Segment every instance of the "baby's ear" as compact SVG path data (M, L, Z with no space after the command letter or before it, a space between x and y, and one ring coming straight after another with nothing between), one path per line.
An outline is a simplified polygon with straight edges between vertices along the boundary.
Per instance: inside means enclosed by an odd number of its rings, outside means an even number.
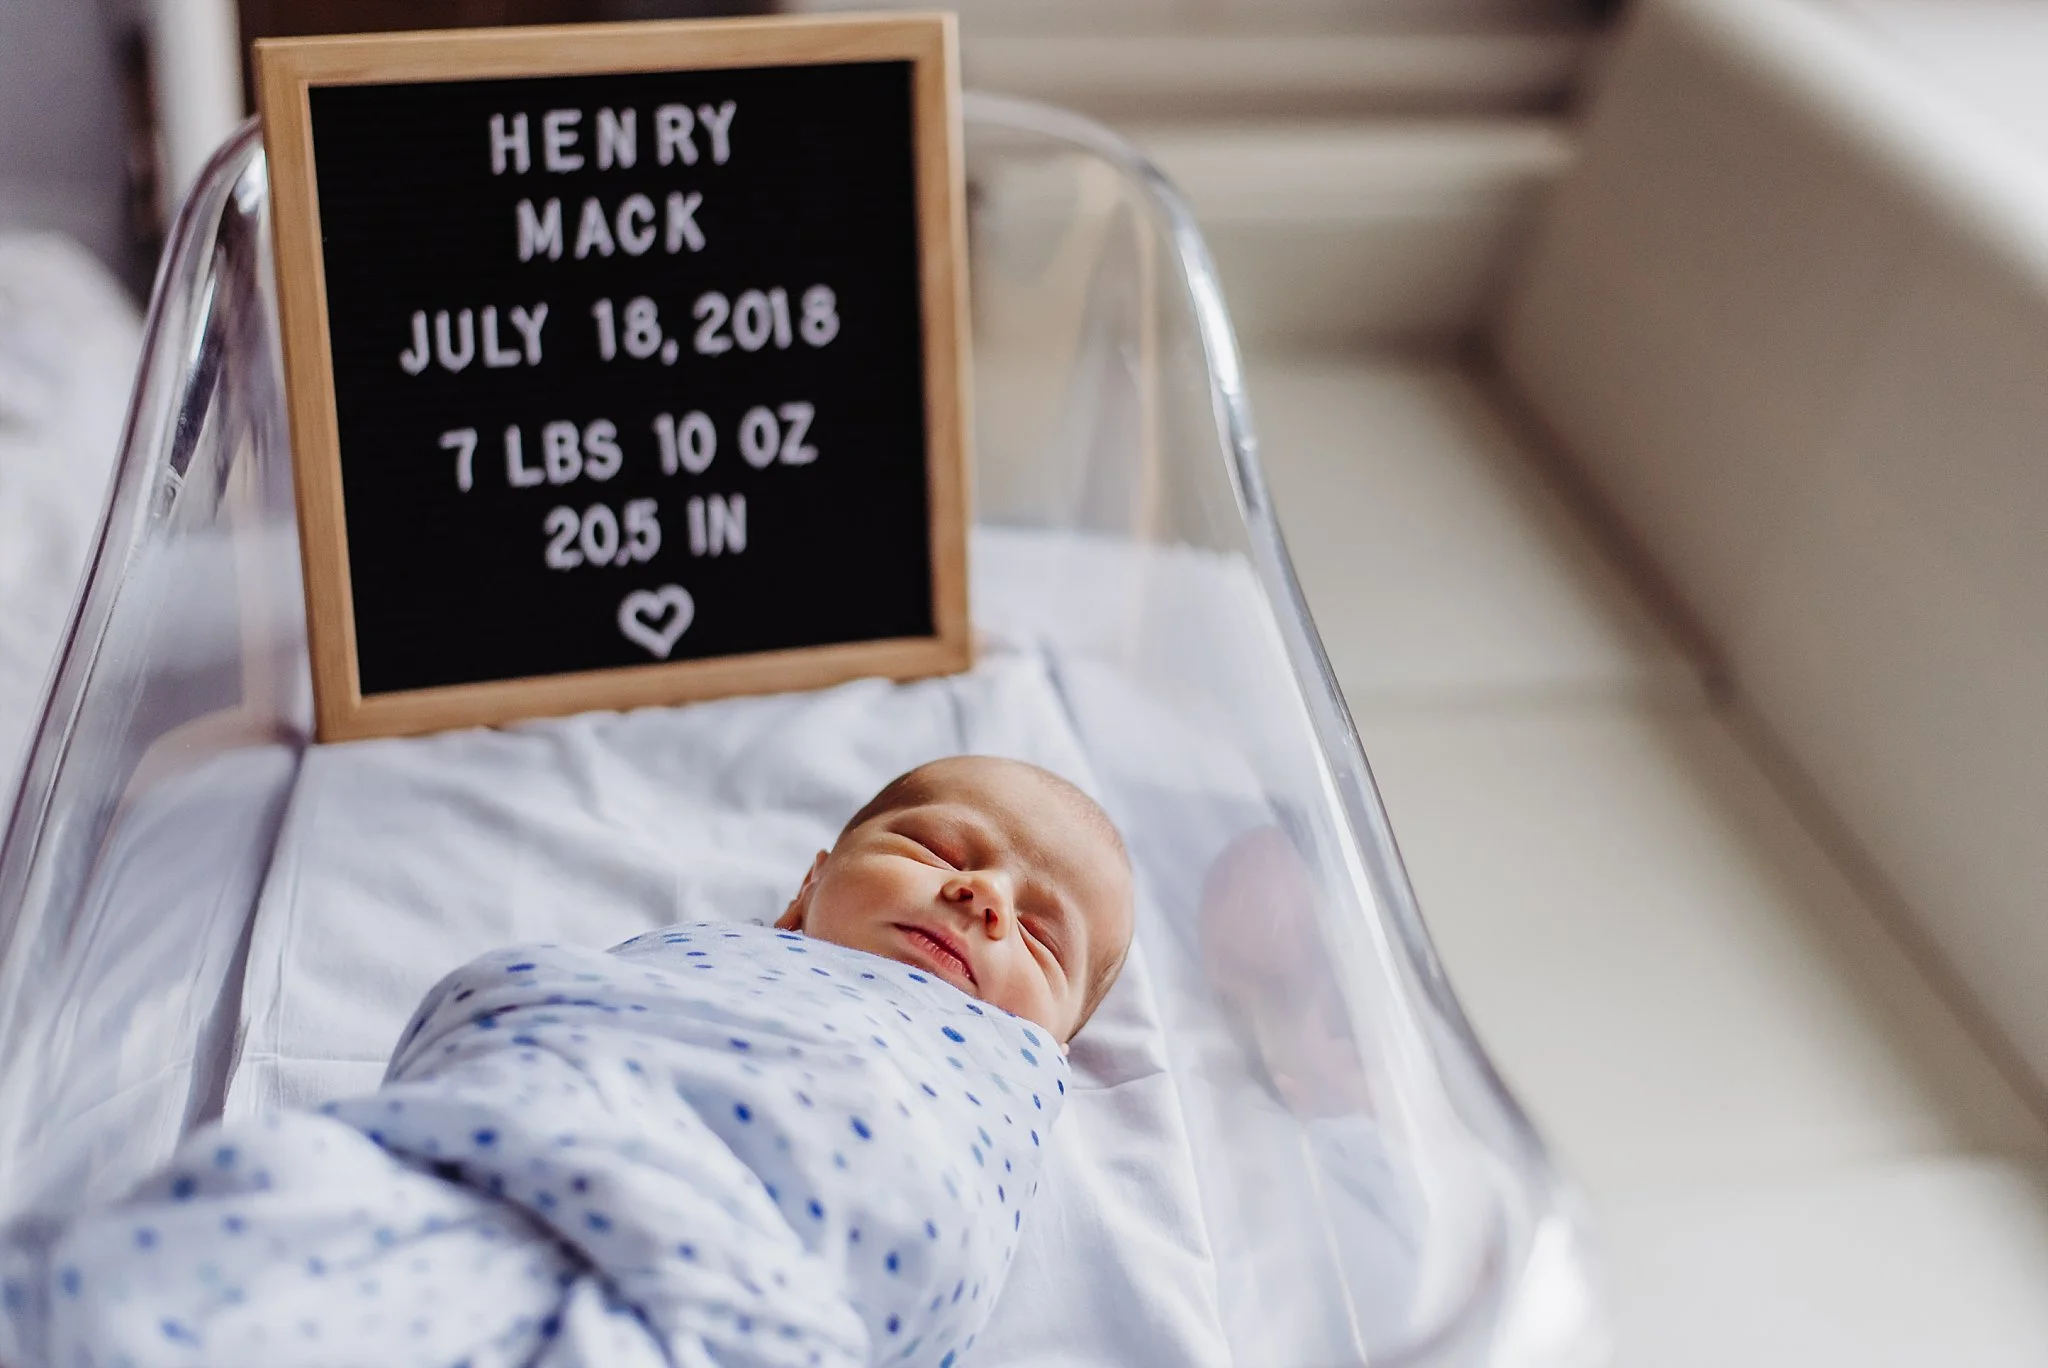
M802 931L810 895L816 880L829 857L829 851L820 850L809 868L799 889L782 915L775 924L778 929Z

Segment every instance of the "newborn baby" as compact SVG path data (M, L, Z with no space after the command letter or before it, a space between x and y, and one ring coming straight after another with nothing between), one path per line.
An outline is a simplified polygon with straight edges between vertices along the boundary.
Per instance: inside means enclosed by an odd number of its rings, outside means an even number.
M1093 801L1050 773L1016 762L964 756L920 767L885 787L814 862L776 928L708 923L647 933L607 953L551 947L495 952L453 973L426 997L374 1095L190 1137L167 1167L116 1208L68 1224L23 1222L0 1234L0 1361L13 1368L65 1365L400 1364L674 1366L956 1364L986 1320L1009 1263L1066 1083L1063 1049L1113 982L1131 938L1131 874L1117 831Z

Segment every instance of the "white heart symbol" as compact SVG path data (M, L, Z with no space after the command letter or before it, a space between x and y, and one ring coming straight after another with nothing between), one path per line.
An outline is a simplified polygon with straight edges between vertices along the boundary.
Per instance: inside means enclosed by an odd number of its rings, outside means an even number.
M617 617L619 628L626 637L659 658L667 658L676 643L694 620L694 602L691 595L680 586L666 585L654 590L638 590L628 595L621 603Z

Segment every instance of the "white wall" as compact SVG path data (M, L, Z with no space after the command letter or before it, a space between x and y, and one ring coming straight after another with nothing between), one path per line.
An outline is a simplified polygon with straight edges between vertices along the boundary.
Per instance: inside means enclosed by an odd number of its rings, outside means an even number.
M1962 81L1927 70L1914 50L1825 0L1647 0L1617 50L1587 124L1579 163L1558 190L1497 333L1506 375L1719 650L1740 702L1797 764L1962 983L2048 1085L2048 469L2048 152ZM2035 72L2048 74L2048 6L2029 5L2002 16L2027 25Z
M147 0L164 168L166 212L172 212L215 149L230 135L244 116L237 25L233 0Z

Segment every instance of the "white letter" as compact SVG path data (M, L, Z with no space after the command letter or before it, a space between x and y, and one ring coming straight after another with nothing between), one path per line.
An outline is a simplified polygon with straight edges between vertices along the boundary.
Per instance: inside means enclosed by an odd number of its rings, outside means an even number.
M463 309L456 318L457 330L461 345L459 349L452 345L450 333L450 313L445 310L437 312L435 319L435 333L436 351L440 363L450 372L459 372L472 361L475 351L474 319L473 310Z
M415 311L412 320L412 344L410 348L401 352L399 359L403 370L409 375L418 375L424 371L432 357L429 348L427 321L425 311Z
M577 429L573 423L561 421L547 423L543 429L544 458L547 478L552 484L564 484L574 480L582 471L582 456L579 446Z
M675 254L686 242L692 252L699 252L705 247L705 237L693 217L702 201L701 193L691 192L686 196L680 192L670 192L666 204L667 213L665 246L668 253Z
M775 462L781 445L781 435L775 414L764 406L757 406L748 410L742 418L739 440L743 459L754 469L764 469Z
M509 312L510 322L524 339L527 365L538 365L541 359L541 330L548 315L548 305L542 302L530 314L524 307L514 306Z
M507 153L511 154L514 173L525 174L530 168L529 126L527 114L521 113L514 116L510 133L506 129L503 116L495 113L491 118L490 133L492 167L494 175L503 175L507 168Z
M698 153L691 136L694 120L691 110L685 105L672 104L659 107L655 115L657 131L658 163L666 167L679 155L684 165L695 165L698 160Z
M704 556L708 550L704 511L704 502L701 497L693 496L686 503L690 551L693 556Z
M623 453L617 441L617 429L609 419L599 419L586 426L583 433L583 444L587 457L584 467L584 474L594 481L607 481L623 467Z
M572 151L578 139L577 125L582 117L579 110L551 110L543 116L544 163L548 171L562 173L581 169L585 159L580 153Z
M678 456L676 440L676 427L672 414L662 413L657 415L653 421L659 444L661 462L664 474L674 475L678 467Z
M804 440L815 417L815 406L805 401L793 401L779 406L778 412L785 424L780 455L781 464L804 465L815 461L818 454L816 447L805 444Z
M619 245L631 256L640 256L651 248L656 238L654 205L646 195L637 193L627 197L622 203L617 213L617 233ZM643 225L635 228L636 219Z
M694 475L703 473L715 458L717 442L715 429L710 419L701 411L690 411L679 425L668 413L658 415L654 423L659 441L662 467L665 474L674 475L680 466Z
M593 197L585 200L579 223L579 232L574 254L579 260L587 256L594 245L603 257L614 255L615 245L599 201Z
M717 446L716 430L710 418L704 412L693 410L685 415L678 427L678 443L681 466L693 475L702 474L714 460Z
M483 352L484 364L489 368L505 368L520 364L521 356L518 351L502 347L499 342L497 325L498 320L496 307L485 307L482 312Z
M473 484L473 457L478 441L478 433L473 427L445 432L439 438L440 449L457 452L456 479L460 492L469 492Z
M621 115L608 108L602 108L598 115L598 169L609 169L616 164L620 168L631 169L637 160L637 115L635 110L628 108Z
M711 133L712 145L712 159L715 164L724 165L730 158L729 130L736 110L736 102L729 100L715 109L709 105L700 105L697 110L699 121Z
M522 433L518 426L507 426L504 438L508 483L515 488L531 487L542 483L546 477L541 469L526 467L523 463Z
M561 202L557 197L547 200L545 212L537 216L531 200L523 199L517 204L517 213L520 261L527 261L544 252L552 260L560 260L563 248Z
M718 555L728 550L734 553L745 552L747 539L746 524L746 503L744 495L736 494L730 496L712 495L707 499L709 519L709 538L711 554Z

